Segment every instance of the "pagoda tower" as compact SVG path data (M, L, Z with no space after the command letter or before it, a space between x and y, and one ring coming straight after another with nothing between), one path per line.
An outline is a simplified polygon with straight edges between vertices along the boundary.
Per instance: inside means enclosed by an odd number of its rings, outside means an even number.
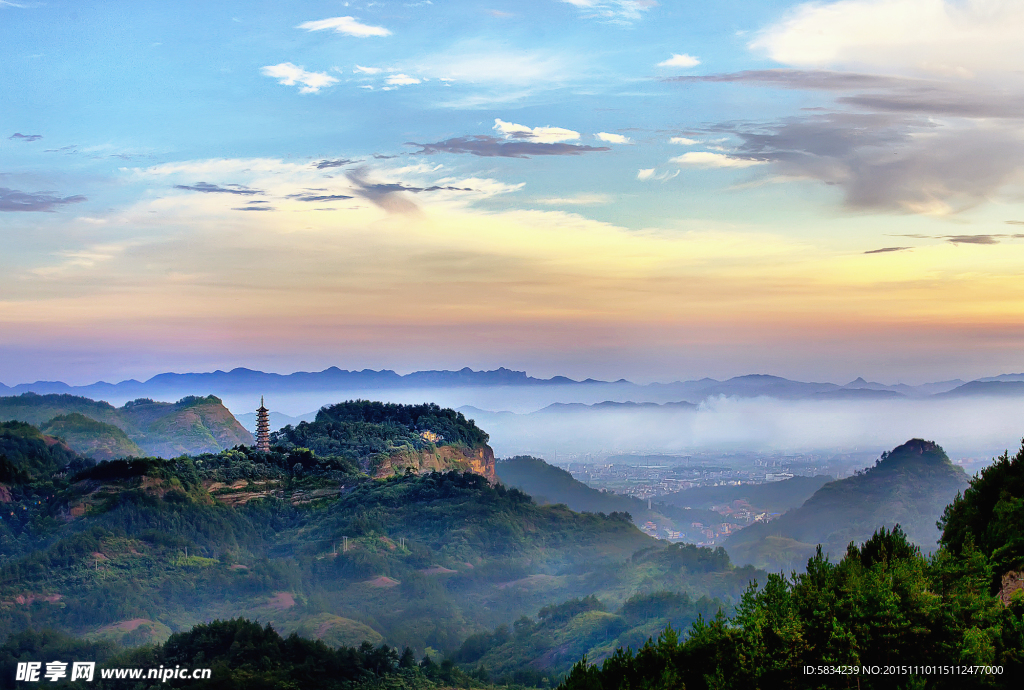
M259 451L266 452L270 451L269 422L269 411L264 405L263 396L261 396L261 404L257 411L256 438L256 447Z

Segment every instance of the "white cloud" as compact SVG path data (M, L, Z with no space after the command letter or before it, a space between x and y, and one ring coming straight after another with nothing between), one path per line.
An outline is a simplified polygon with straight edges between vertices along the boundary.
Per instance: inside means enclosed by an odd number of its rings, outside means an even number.
M688 152L688 153L669 159L673 162L682 165L688 165L696 167L713 168L744 168L764 164L766 161L733 157L725 154L708 152Z
M533 142L540 143L554 143L580 139L579 133L568 129L556 127L538 127L532 128L522 125L503 121L496 118L493 129L499 132L508 138L528 139Z
M698 141L690 138L682 137L670 137L669 143L673 144L689 146L698 144Z
M698 58L685 54L672 54L672 57L657 64L660 67L670 67L689 68L700 64L701 62Z
M111 261L123 253L128 249L141 243L140 241L123 241L125 242L96 244L77 250L62 250L58 254L63 260L55 265L44 266L34 269L30 272L40 277L56 277L76 269L91 269L102 263Z
M301 85L299 93L317 93L322 88L337 84L339 80L323 72L310 72L299 66L287 62L271 66L264 66L260 71L266 76L277 79L280 84L290 86Z
M382 37L391 35L391 31L383 27L373 26L360 23L350 16L345 16L305 22L295 27L309 31L333 30L339 33L356 37Z
M868 66L888 72L941 74L964 77L978 72L1024 70L1024 54L1020 49L1020 38L1024 33L1024 3L1013 0L843 0L830 3L811 2L797 6L781 21L764 29L750 45L751 49L764 50L774 61L793 66Z
M642 181L648 181L652 180L657 181L663 181L671 179L679 175L680 171L679 170L671 171L665 171L661 173L657 173L655 168L651 168L649 169L642 169L638 170L637 177L636 179Z
M421 80L404 74L395 74L397 75L390 76L386 79L386 83L393 86L397 86L417 84L421 83Z
M628 144L632 142L628 137L621 135L612 133L600 132L595 134L596 138L602 141L615 144Z
M382 72L384 68L374 67L366 67L358 65L355 65L354 73L374 74L378 74Z

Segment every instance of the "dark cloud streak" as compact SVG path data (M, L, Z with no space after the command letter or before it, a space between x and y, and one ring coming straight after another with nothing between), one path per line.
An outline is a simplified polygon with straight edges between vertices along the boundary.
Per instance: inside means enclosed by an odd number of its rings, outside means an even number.
M262 191L246 187L242 185L230 184L223 186L214 185L203 182L199 182L194 185L175 185L174 188L177 189L207 193L225 193L239 195L249 195L262 194Z
M754 70L698 76L681 76L666 78L664 82L687 83L736 83L759 86L772 86L782 88L805 90L849 90L906 87L918 87L932 84L921 80L907 79L876 75L819 70L768 69L770 70Z
M30 142L34 142L43 138L42 135L36 134L26 135L19 132L7 137L11 140L21 140L27 143Z
M884 248L876 249L863 252L865 254L876 254L894 252L902 251L912 249L911 247L886 247Z
M87 201L86 197L79 195L60 197L49 191L29 193L7 188L0 187L0 211L7 212L53 212L62 206Z
M1024 238L1024 233L1014 234L1000 234L953 235L933 235L913 234L893 235L900 237L908 237L918 239L925 239L942 240L949 243L956 244L991 245L999 244L1001 239L1020 239Z
M495 157L528 158L532 156L551 155L580 155L584 153L610 150L610 147L598 147L560 143L540 143L528 141L508 141L495 137L484 135L476 135L448 139L437 143L422 144L408 141L406 145L422 147L418 154L454 153L459 154L466 153L482 157Z
M325 159L318 162L315 167L318 169L326 169L340 167L359 162L358 160L342 159L329 160Z
M453 186L441 186L419 187L407 186L400 183L371 183L365 178L369 170L365 167L361 167L347 173L347 177L360 196L391 213L416 214L420 212L419 207L411 200L405 197L402 193L417 193L437 191L476 191L471 188L461 188Z
M299 194L290 194L286 198L309 202L316 202L342 200L351 199L355 197L348 195L321 195Z

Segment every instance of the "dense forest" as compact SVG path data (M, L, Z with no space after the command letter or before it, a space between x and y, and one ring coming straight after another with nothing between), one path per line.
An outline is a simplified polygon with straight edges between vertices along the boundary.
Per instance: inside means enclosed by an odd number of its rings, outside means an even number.
M488 443L488 436L460 412L442 408L435 404L407 405L355 400L321 408L313 422L302 422L295 426L287 426L271 435L274 444L285 448L306 447L323 456L339 455L355 459L405 448L420 450L431 444L463 445L473 447Z
M1024 445L1014 457L1004 456L987 468L944 510L939 550L926 558L900 528L878 530L862 545L851 544L836 563L818 550L801 574L772 574L762 584L750 586L731 617L723 614L699 620L681 634L671 627L638 649L620 649L598 667L582 658L559 688L563 690L750 688L951 688L1020 687L1024 682L1024 590L1020 589L1024 561Z
M267 690L310 688L321 690L404 690L480 686L476 677L462 672L451 660L435 661L428 656L418 660L409 648L400 651L385 644L378 646L365 642L356 647L332 647L318 640L310 640L295 634L283 637L271 626L242 619L233 619L198 625L186 632L174 634L164 643L125 651L108 642L92 642L53 632L39 633L28 631L11 636L0 648L0 676L5 688L15 676L18 662L45 659L97 661L100 669L91 681L63 682L60 687L111 689L130 687L139 690L186 687L196 690ZM104 679L102 669L210 669L210 678L197 680L168 677L130 681L115 678Z
M538 505L524 493L471 472L401 472L374 480L351 455L323 456L311 449L282 443L265 453L243 445L220 453L170 459L130 458L93 464L24 423L8 423L7 486L12 498L0 524L0 635L48 629L123 646L160 642L210 620L243 618L269 623L286 636L294 632L335 646L388 645L440 660L459 651L466 638L537 616L546 607L595 595L617 623L599 634L577 636L577 651L599 658L620 643L635 643L669 621L686 622L686 617L667 618L649 607L619 612L637 593L664 592L693 601L682 607L688 616L733 605L758 570L735 567L723 553L701 548L683 558L670 557L676 551L638 531L627 513L577 513L562 505ZM497 666L486 658L456 663L467 673L554 682L571 665L575 651L519 667ZM486 439L454 414L425 405L404 421L439 436L445 428L437 419L464 425L461 443ZM546 626L573 623L544 615L532 622L519 658L545 654ZM338 417L371 438L376 428L403 420L354 422Z

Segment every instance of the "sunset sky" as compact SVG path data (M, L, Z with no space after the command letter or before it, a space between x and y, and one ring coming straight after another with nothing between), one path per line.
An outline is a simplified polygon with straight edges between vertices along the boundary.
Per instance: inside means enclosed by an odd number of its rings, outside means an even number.
M283 372L338 366L349 369L514 368L532 374L651 381L763 373L844 383L855 377L911 383L1024 371L1024 3L1014 0L845 0L841 2L590 0L369 2L108 2L0 0L0 381L9 385L46 378L78 383L241 366Z

